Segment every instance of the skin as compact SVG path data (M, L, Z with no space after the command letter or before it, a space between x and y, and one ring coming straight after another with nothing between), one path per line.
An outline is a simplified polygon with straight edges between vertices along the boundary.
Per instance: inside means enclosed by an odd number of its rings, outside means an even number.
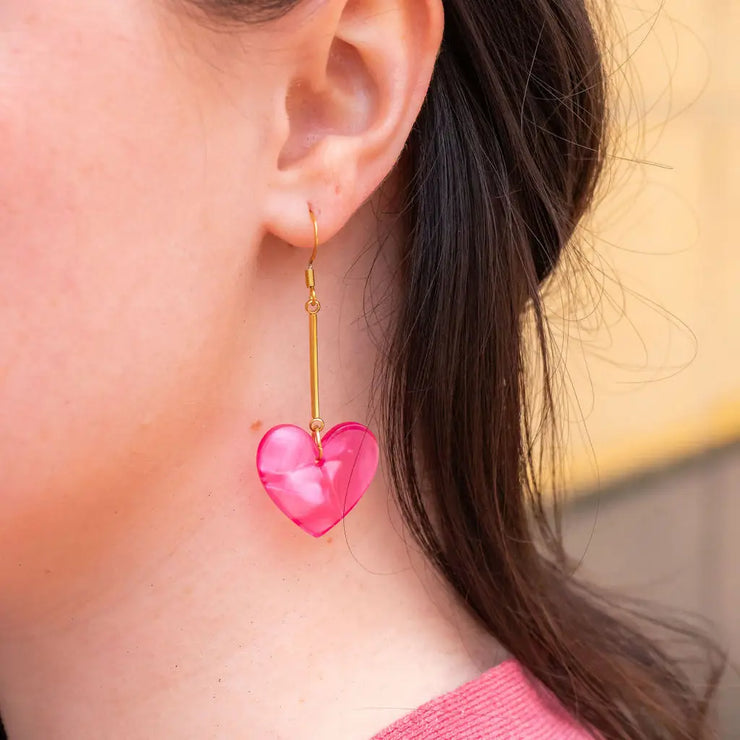
M399 183L396 163L426 92L444 27L441 0L329 0L306 2L278 21L228 31L179 3L150 0L5 0L0 8L0 593L0 711L13 740L111 738L366 738L424 701L479 674L496 660L496 649L417 553L391 504L383 462L368 492L349 516L322 539L308 536L280 513L260 486L253 460L263 432L277 423L309 424L305 268L313 243L308 203L317 213L321 245L315 262L320 315L321 406L328 425L356 419L382 435L368 412L372 371L378 350L366 325L362 286L372 264L380 210ZM393 286L396 248L403 236L394 226L371 276L376 298ZM370 323L380 335L388 331L382 309Z

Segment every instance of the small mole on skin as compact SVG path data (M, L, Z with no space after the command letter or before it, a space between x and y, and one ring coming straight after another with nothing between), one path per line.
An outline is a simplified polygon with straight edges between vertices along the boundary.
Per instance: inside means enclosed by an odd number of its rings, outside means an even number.
M255 431L259 430L262 426L263 422L261 420L257 419L251 424L251 428L254 432Z
M336 186L335 184L335 194L338 195L339 195L341 191L341 187L338 183Z
M329 543L333 542L332 541L332 539L330 536L326 538L326 542Z

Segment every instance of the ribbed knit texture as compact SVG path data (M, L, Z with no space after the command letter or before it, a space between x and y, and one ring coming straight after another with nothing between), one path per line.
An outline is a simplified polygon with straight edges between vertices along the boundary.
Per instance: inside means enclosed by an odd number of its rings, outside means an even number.
M572 719L549 691L526 676L518 662L507 660L470 681L447 693L432 699L396 721L374 736L371 740L582 740L594 737Z

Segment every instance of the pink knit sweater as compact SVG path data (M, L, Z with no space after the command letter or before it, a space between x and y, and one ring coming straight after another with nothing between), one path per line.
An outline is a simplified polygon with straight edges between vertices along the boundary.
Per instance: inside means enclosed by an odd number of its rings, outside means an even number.
M432 699L396 721L374 736L371 740L583 740L594 737L577 724L547 690L527 677L518 662L510 659L488 670L476 678L447 693Z

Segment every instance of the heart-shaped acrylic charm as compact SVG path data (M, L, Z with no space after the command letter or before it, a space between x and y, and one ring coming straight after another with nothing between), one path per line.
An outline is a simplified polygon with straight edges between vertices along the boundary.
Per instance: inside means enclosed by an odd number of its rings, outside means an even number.
M321 439L323 454L317 463L318 449L311 435L300 427L289 424L276 425L264 435L257 450L257 466L259 477L268 494L281 511L300 527L315 537L322 536L352 510L369 486L375 474L379 456L377 440L368 428L356 422L345 422L332 427Z

